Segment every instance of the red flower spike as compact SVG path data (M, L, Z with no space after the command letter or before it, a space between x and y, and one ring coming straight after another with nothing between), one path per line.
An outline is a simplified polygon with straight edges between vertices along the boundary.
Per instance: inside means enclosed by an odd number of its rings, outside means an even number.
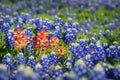
M26 43L22 38L18 38L18 40L17 38L14 44L15 48L15 50L22 49L22 48L25 49L26 47Z
M23 30L19 28L18 28L14 30L14 34L21 34Z
M49 36L48 32L47 32L44 30L40 30L37 34L38 36L42 36L47 37Z
M66 48L64 47L60 47L62 48L59 48L56 52L58 56L63 55L64 55L64 54L66 50Z
M50 40L50 44L51 46L55 46L59 44L59 39L55 36L53 36Z
M26 41L28 40L28 35L24 34L22 34L21 38Z
M27 43L30 42L28 35L22 33L23 30L19 28L15 30L14 31L14 37L13 38L15 41L14 45L15 49L15 50L22 49L26 49Z

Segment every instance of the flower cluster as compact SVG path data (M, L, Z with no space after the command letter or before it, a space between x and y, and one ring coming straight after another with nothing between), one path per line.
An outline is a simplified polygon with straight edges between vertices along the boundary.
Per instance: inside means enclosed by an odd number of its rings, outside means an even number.
M77 43L73 43L70 49L70 50L73 54L72 58L73 56L73 59L77 60L75 59L83 59L83 60L87 66L91 68L95 66L95 65L101 61L105 61L104 60L106 57L111 58L115 58L119 60L120 55L119 54L119 49L120 51L118 44L116 43L112 44L114 45L109 46L105 44L99 43L101 42L97 42L95 43L92 39L90 44L87 44L89 43L85 40L81 40Z
M71 19L69 19L68 22L64 27L65 31L64 36L65 41L67 44L71 44L73 42L77 39L77 35L79 30L79 28L78 24L74 23L73 23Z
M34 38L33 37L34 48L39 49L45 50L47 48L54 47L58 46L59 42L60 42L58 38L56 36L52 36L49 40L49 35L47 31L43 30L40 30Z
M0 72L3 76L0 75L0 79L17 79L19 78L24 79L28 79L30 78L32 80L36 79L36 80L40 79L44 80L45 79L64 79L81 79L85 78L89 80L98 79L96 80L106 79L104 80L111 79L119 79L120 76L118 75L120 71L119 72L119 67L110 67L110 65L103 62L103 64L98 63L98 60L96 64L96 60L95 56L89 56L88 53L85 57L85 58L76 59L76 61L74 58L70 58L70 57L67 59L65 64L63 68L59 63L59 61L55 52L50 52L52 53L48 56L42 56L40 60L41 61L37 63L37 60L36 62L35 57L31 56L28 58L27 63L24 56L24 54L20 53L19 53L17 58L16 59L17 71L14 67L15 61L14 63L12 55L8 54L5 55L2 60L3 64L1 64L0 71ZM12 77L8 76L11 75L12 75ZM65 71L63 70L67 70L67 72ZM9 72L10 70L10 74ZM114 76L111 76L112 75ZM5 76L7 77L4 77Z
M50 52L52 53L48 56L42 56L40 60L40 62L43 67L47 67L47 68L51 66L52 65L57 65L58 64L58 60L57 56L55 52Z
M37 34L33 39L33 41L35 48L47 48L49 46L49 42L48 37L49 36L47 32L44 30L40 30Z
M24 33L23 34L23 30L19 28L18 28L13 31L9 31L9 33L7 35L7 41L6 39L7 46L12 47L14 47L15 50L26 49L28 43L30 43L30 40L28 35Z
M14 34L13 38L15 42L14 42L13 46L14 44L15 50L23 49L26 49L27 44L29 43L29 39L28 35L24 34L22 29L18 29L20 28L14 30Z

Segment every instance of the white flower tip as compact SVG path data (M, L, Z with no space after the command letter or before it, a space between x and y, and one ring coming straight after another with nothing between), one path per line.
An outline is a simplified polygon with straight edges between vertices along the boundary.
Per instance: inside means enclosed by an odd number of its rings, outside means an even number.
M78 64L83 65L84 65L84 61L81 59L79 59L76 63L76 65L80 65Z
M35 57L33 56L28 57L31 59L32 59Z
M36 70L41 68L42 67L40 63L37 63L35 67Z
M56 68L54 69L60 69L62 68L58 65L54 67Z
M25 70L25 75L28 76L33 76L33 69L27 66Z
M18 71L24 71L25 70L25 66L24 65L20 65L19 67L18 65Z
M0 70L7 70L7 66L3 64L0 64Z
M95 71L98 71L103 72L104 71L103 68L100 64L97 64L94 68Z

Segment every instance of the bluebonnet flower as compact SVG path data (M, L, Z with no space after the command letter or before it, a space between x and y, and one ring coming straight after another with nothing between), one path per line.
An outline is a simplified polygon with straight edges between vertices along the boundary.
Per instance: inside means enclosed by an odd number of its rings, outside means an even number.
M32 43L28 43L27 47L27 51L31 51L33 47L33 43L31 42Z
M51 10L47 12L49 15L54 15L58 13L58 10L54 9Z
M32 70L33 69L27 66L21 65L17 67L19 68L15 71L13 77L12 75L12 80L38 80L38 75Z
M51 65L50 62L49 57L44 55L43 55L40 60L40 64L44 67L49 67Z
M72 18L68 18L68 23L67 21L68 25L68 26L72 26L73 22Z
M87 51L87 47L86 49L87 43L87 41L85 40L81 40L76 44L71 44L74 46L71 46L70 50L73 54L73 57L77 59L82 58L88 53L86 53Z
M14 71L12 75L12 79L15 80L20 80L24 79L23 75L24 76L23 72L24 74L25 66L24 65L20 65L17 67L17 71Z
M90 27L92 26L88 23L86 23L86 26L85 26L88 31L90 31Z
M105 61L102 65L105 72L107 78L109 79L113 79L114 77L114 72L113 74L114 68L115 67L111 65L106 62Z
M91 41L91 43L95 44L96 42L96 40L93 36L90 41Z
M70 50L73 54L73 57L76 58L77 57L78 59L79 55L77 52L77 51L79 44L77 42L76 44L72 43L72 45L70 49Z
M109 47L109 44L108 43L104 43L103 46L106 53L106 49L110 48Z
M41 6L35 11L39 14L46 12L45 11L44 7L42 6Z
M119 80L120 78L120 67L118 65L113 71L113 75L115 80Z
M8 47L12 47L14 43L14 40L10 39L6 39L6 46Z
M62 76L64 72L63 72L62 68L58 65L57 66L56 65L54 69L50 75L52 78L52 79L56 79L58 77Z
M35 67L35 72L39 75L41 79L44 78L47 73L44 71L44 69L40 63L37 63Z
M70 58L68 58L66 62L66 68L69 70L71 70L73 66L73 60Z
M7 66L3 64L0 64L0 80L9 80L10 74L8 72Z
M81 12L85 11L84 10L84 6L81 6L80 9Z
M14 18L16 18L16 22L18 20L19 16L18 12L14 12L13 15Z
M49 80L50 78L49 74L44 74L42 78L39 79L43 80Z
M104 35L106 37L107 37L111 34L109 30L107 30Z
M65 29L64 35L64 39L67 44L70 44L76 40L79 29L80 31L78 24L76 23L72 23L72 21L70 19L67 24L64 25L64 31Z
M28 35L29 40L32 40L32 29L33 28L29 27L27 28L22 32L27 35Z
M27 65L34 69L36 64L36 61L34 57L32 56L31 56L28 58Z
M0 17L0 28L1 30L1 26L3 25L3 18Z
M22 64L24 65L25 63L25 58L23 53L20 53L17 55L16 64L18 66Z
M64 39L67 44L70 44L75 41L77 37L76 38L76 33L75 35L72 31L68 32L66 31L64 34Z
M120 19L120 15L117 13L113 16L117 19Z
M120 58L119 50L119 46L118 42L113 42L114 50L114 56L113 57L119 60Z
M95 57L89 54L87 54L83 59L83 60L85 64L88 68L93 68L98 62L99 61L95 59Z
M49 56L43 56L40 60L40 62L43 67L48 67L52 65L57 65L58 64L58 60L57 56L55 52L51 52Z
M110 47L106 49L107 55L107 57L114 58L115 56L118 57L116 56L118 51L118 47L116 47L113 45L110 46ZM116 50L117 50L117 51L116 52Z
M93 54L96 60L99 61L103 60L106 56L106 54L103 47L101 43L97 42L95 48L94 46L94 50Z
M62 33L59 31L55 31L54 33L50 33L50 37L49 35L50 38L54 36L55 36L60 39L59 40L63 39L62 38Z
M30 19L30 15L28 14L22 14L21 17L24 23L25 23Z
M56 25L58 26L55 26L55 31L61 32L62 28L60 25Z
M23 24L21 23L20 23L15 27L21 29L23 28Z
M104 80L102 79L107 80L103 67L99 64L97 64L93 70L93 73L90 75L89 80Z
M55 52L51 52L49 58L51 66L52 65L57 65L58 64L58 60L57 56Z
M17 23L18 23L16 27L17 28L21 28L22 30L24 23L21 17L19 17Z
M37 32L41 30L42 24L40 21L40 19L35 19L34 22L35 26L36 24Z
M11 20L11 25L13 25L17 24L18 20L16 17L13 17L13 20Z
M6 34L7 39L6 37L6 46L8 47L12 47L14 43L13 36L14 36L14 32L12 30L8 30L10 31Z
M117 57L118 61L120 58L120 46L118 46L118 51L117 55L118 59Z
M84 62L82 59L78 59L80 60L76 61L75 65L73 69L75 73L76 74L78 79L86 76L87 78L89 74L89 71Z
M95 12L97 10L93 7L91 7L90 11L93 15Z
M59 23L59 19L56 15L54 19L54 24L58 24Z
M78 42L81 47L85 48L87 45L87 41L84 39L82 39Z
M113 23L111 23L110 25L109 23L109 28L108 28L110 31L115 30L117 26Z
M31 69L33 68L27 67L26 68L24 72L24 80L38 80L38 75Z
M6 15L4 18L4 22L6 23L10 23L11 20L9 15Z
M7 34L10 28L10 27L9 23L4 23L1 27L2 32L6 34Z
M119 26L120 24L118 19L115 19L114 22L115 26Z
M107 24L110 22L109 19L106 19L105 22Z
M9 70L13 70L14 68L14 61L12 55L9 53L5 55L2 60L2 63L6 65L11 69Z
M76 80L77 78L76 79L77 75L76 76L74 71L69 71L71 72L66 72L63 74L64 75L57 78L59 80L59 79L62 80Z

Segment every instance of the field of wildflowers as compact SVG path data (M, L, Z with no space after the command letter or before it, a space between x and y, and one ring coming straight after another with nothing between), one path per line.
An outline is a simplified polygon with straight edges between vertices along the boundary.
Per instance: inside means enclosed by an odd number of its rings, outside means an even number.
M120 0L0 0L0 80L120 80Z

